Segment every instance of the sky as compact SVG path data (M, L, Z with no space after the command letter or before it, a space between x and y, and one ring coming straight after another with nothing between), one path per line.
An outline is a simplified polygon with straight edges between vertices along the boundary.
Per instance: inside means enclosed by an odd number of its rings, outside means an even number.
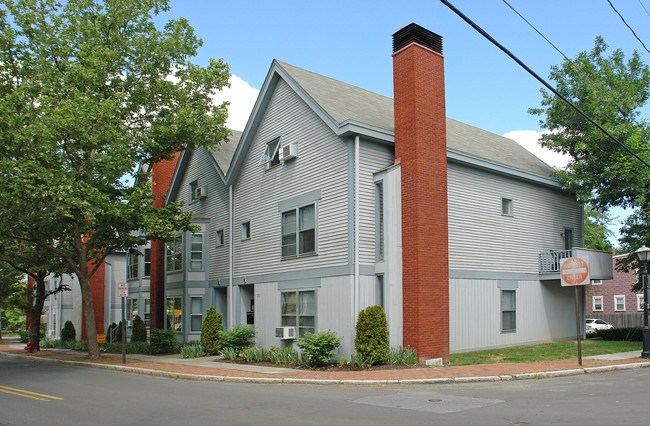
M209 58L222 58L230 65L233 87L222 95L231 102L229 127L242 131L273 58L392 98L392 33L413 22L442 36L445 61L446 116L516 140L552 166L563 166L566 160L553 153L543 152L536 142L540 132L539 117L530 115L527 109L540 106L539 82L438 0L396 1L339 0L317 1L277 0L273 1L251 0L222 1L216 0L170 0L171 11L158 17L159 22L181 17L186 18L204 42L194 63L205 65ZM592 48L596 36L601 35L612 50L620 47L629 57L636 49L646 63L650 62L650 55L606 0L508 0L509 4L569 58ZM552 66L563 62L563 57L502 0L449 0L452 4L513 53L545 80ZM650 0L609 0L645 44L650 48ZM619 221L625 214L619 211L614 214Z

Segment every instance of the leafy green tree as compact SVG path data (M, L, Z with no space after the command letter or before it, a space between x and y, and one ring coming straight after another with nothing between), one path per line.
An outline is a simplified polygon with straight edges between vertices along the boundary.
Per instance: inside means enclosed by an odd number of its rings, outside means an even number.
M61 340L64 341L75 341L76 339L76 331L72 321L67 320L65 323L61 333Z
M2 337L2 328L18 325L16 321L8 314L16 312L25 312L27 306L26 302L27 298L27 287L24 279L24 275L7 264L0 262L0 340Z
M214 355L218 354L221 347L221 335L224 331L223 322L223 315L217 313L215 307L210 307L207 311L201 327L201 331L200 342L205 351L208 355Z
M613 234L609 227L612 221L608 214L605 212L600 212L586 205L585 212L584 225L585 243L585 247L589 249L600 250L605 251L613 248L609 239Z
M230 134L224 125L227 114L226 104L214 105L209 97L228 83L228 66L222 61L211 60L205 68L190 63L201 43L185 19L171 20L161 29L156 28L153 16L169 10L169 0L69 0L62 4L54 0L0 0L0 172L3 176L0 191L7 200L26 200L40 203L38 224L49 223L56 234L55 240L15 235L60 257L78 278L81 290L86 336L96 336L96 327L89 281L107 255L119 251L127 251L139 245L135 232L143 231L148 238L168 239L178 230L191 230L190 213L183 213L177 203L160 209L153 208L149 166L194 146L214 147ZM35 222L32 215L14 218L19 229L26 229ZM93 337L87 341L90 359L99 358L99 346ZM126 186L124 177L133 179L137 185ZM0 204L0 215L13 206Z

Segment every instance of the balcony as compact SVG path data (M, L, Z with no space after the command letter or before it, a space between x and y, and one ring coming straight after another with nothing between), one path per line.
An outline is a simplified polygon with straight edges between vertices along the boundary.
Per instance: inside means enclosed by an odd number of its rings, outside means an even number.
M612 253L603 251L593 250L582 248L574 248L570 250L556 251L551 251L539 254L539 270L540 280L560 280L560 267L562 259L573 257L578 257L588 261L590 268L590 276L591 280L609 280L613 279L613 268Z

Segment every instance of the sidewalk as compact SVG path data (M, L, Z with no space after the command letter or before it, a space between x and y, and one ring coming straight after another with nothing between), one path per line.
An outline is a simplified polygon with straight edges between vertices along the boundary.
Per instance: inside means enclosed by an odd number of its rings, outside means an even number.
M71 363L76 365L172 378L194 380L260 383L340 384L357 385L416 384L455 383L490 381L502 381L545 378L605 372L626 369L650 367L650 362L640 358L640 351L583 358L583 365L579 367L577 359L527 363L511 363L413 368L378 369L354 371L319 371L250 365L219 362L218 357L207 357L184 359L177 354L173 355L156 356L128 354L126 364L122 364L122 355L102 354L100 361L89 361L84 352L56 349L46 349L34 354L27 354L24 350L24 344L17 342L6 342L0 344L0 353L10 356L28 357L32 359Z

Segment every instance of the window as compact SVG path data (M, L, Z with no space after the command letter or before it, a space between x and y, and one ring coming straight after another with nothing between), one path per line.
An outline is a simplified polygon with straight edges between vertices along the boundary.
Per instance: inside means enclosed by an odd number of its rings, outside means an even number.
M279 152L280 144L280 139L278 138L272 141L267 143L265 152L262 158L261 164L263 164L267 170L276 165L280 164Z
M602 311L603 309L603 296L593 296L592 300L593 306L592 304L593 310L594 311Z
M384 299L385 298L384 293L384 275L377 275L375 281L375 305L380 306L385 310Z
M220 229L216 231L215 236L215 245L216 247L223 246L224 244L224 230L222 229Z
M644 295L642 294L638 294L636 295L637 303L637 311L643 311L644 307Z
M591 280L591 284L594 285L602 285L602 280Z
M203 234L192 234L191 239L191 245L190 270L203 270Z
M127 271L127 279L133 279L138 277L139 259L139 253L129 253L127 257L128 258Z
M198 180L195 180L190 183L190 201L192 202L198 200L198 197L197 199L196 194L198 187Z
M501 290L501 307L502 327L502 331L516 331L516 290Z
M304 337L306 332L315 333L315 315L316 311L315 292L313 291L299 291L285 292L281 293L281 298L282 326L297 326L299 337Z
M306 206L287 211L282 213L282 257L288 257L316 252L316 233L315 204L311 204Z
M151 274L151 249L149 248L145 248L144 263L144 276L148 278Z
M246 221L248 222L243 222L241 225L241 240L251 239L251 228L250 221Z
M384 261L384 212L383 189L383 182L377 182L375 187L376 197L376 239L377 261Z
M508 198L501 198L502 215L509 216L513 216L513 200Z
M571 250L573 246L573 233L571 229L566 228L564 231L563 235L564 243L564 250Z
M615 295L614 297L615 311L625 311L625 296L623 295Z
M178 236L171 241L167 243L167 272L181 271L183 268L183 263L182 236Z
M150 328L150 312L151 308L150 299L145 299L144 302L144 321L146 326Z
M168 297L166 305L167 323L167 328L175 330L177 332L182 332L182 297L178 296L179 297Z
M138 299L129 299L127 300L128 304L127 309L128 314L127 321L133 321L138 314L139 316L138 309Z
M201 331L202 319L202 297L191 297L191 331Z

